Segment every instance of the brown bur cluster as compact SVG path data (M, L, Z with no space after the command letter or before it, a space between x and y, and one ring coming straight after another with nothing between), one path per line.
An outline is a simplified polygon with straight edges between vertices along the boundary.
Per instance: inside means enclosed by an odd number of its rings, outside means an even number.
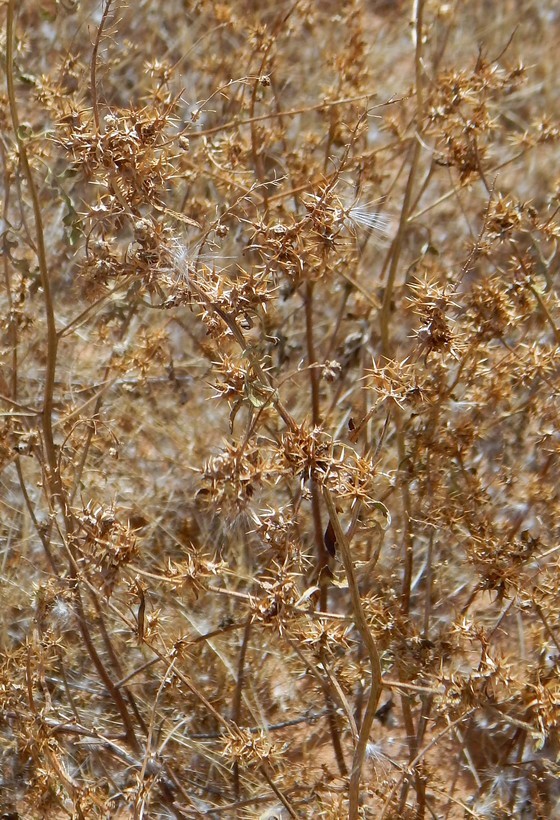
M439 2L181 0L7 0L1 5L0 176L0 510L0 809L4 818L417 818L550 818L560 816L559 352L560 124L558 117L560 14L554 0Z

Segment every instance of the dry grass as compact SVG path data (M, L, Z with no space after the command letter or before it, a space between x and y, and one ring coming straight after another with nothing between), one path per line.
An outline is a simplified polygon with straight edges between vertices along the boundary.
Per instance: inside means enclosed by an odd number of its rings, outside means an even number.
M552 0L369 2L115 2L10 0L2 6L5 88L0 98L2 195L1 420L0 806L4 817L94 817L550 818L558 815L559 587L559 199L558 120L560 16Z

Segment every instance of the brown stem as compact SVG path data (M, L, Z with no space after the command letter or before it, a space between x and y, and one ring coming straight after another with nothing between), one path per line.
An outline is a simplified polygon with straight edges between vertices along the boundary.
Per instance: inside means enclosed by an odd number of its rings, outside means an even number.
M313 300L314 282L308 280L306 283L304 304L305 308L307 356L309 367L308 369L310 381L312 405L312 423L314 427L318 427L321 421L320 415L319 379L320 375L318 369L315 365L317 364L315 351L314 332Z
M14 84L14 32L15 0L9 0L7 12L6 37L6 69L8 97L12 126L17 144L19 158L28 187L32 203L35 225L35 242L41 285L43 292L47 327L46 366L42 416L42 426L47 460L46 479L51 495L51 502L55 508L59 504L64 512L64 498L61 479L57 467L57 460L53 434L53 403L58 342L53 301L46 252L42 214L37 190L28 158L26 144L21 134Z
M405 473L401 478L401 492L403 511L403 536L404 568L401 601L401 609L404 614L409 614L410 605L414 557L414 541L411 523L411 499L407 477ZM401 422L400 409L395 414L397 426L397 445L400 469L406 470L406 461L405 438Z
M92 107L95 126L98 133L100 129L99 107L98 105L97 82L97 61L99 48L102 35L108 16L112 0L106 0L105 6L93 46L90 68L90 80L92 100Z
M361 774L372 724L374 719L382 689L382 677L379 653L365 616L355 575L349 542L342 528L334 502L328 488L324 486L323 493L336 539L341 552L346 574L351 599L355 625L361 636L369 657L371 678L370 692L363 720L359 732L358 742L355 748L349 787L349 820L357 820L359 813L360 784Z
M241 704L244 679L244 670L247 648L252 625L251 616L246 619L238 662L237 679L232 704L232 722L239 726L241 712ZM240 799L239 761L235 760L233 770L234 792L236 801Z
M289 815L297 820L298 816L285 796L272 780L266 769L266 764L262 763L260 770L268 784L277 797L288 811Z
M413 143L411 162L401 210L397 233L391 247L390 262L380 315L380 326L383 355L388 359L392 358L392 345L390 337L390 317L392 309L393 291L405 234L407 228L422 146L418 137ZM415 56L416 92L417 111L416 116L417 135L421 134L424 105L423 90L423 69L422 64L424 31L423 26L424 0L415 0L414 7Z
M299 648L296 642L288 638L288 642L295 653L310 670L321 686L324 695L326 707L325 713L327 717L333 750L339 771L341 777L346 777L348 772L343 753L339 728L337 723L335 707L335 697L339 696L335 688L331 695L331 682L329 678L321 674L318 668L310 659L305 657L303 653Z
M84 610L80 590L75 582L73 588L79 627L82 637L99 676L116 706L124 726L127 741L135 753L140 752L140 745L136 737L135 731L127 708L120 690L116 687L99 656L91 637Z
M418 749L417 734L415 729L409 695L401 693L401 702L404 726L406 730L407 740L409 748L409 757L410 761L415 761L418 757ZM414 767L415 784L417 795L417 818L424 817L426 801L425 798L425 783L419 772L417 763ZM400 797L399 810L400 815L404 812L410 784L408 777L404 782Z

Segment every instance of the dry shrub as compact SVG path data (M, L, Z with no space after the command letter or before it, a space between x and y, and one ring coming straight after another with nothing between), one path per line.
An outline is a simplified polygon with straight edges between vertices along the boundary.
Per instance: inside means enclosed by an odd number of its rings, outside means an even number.
M552 0L443 2L138 2L78 0L8 1L2 7L5 86L0 98L2 186L1 515L1 806L5 817L201 817L550 818L558 814L558 658L559 289L558 45L560 17Z

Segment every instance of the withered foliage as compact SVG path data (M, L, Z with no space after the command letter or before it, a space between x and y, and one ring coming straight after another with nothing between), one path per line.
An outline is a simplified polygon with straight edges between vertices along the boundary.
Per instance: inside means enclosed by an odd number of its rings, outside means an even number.
M0 811L9 818L203 817L546 818L560 816L559 352L560 124L558 119L560 14L553 0L346 2L43 0L2 4L1 177L0 522Z

